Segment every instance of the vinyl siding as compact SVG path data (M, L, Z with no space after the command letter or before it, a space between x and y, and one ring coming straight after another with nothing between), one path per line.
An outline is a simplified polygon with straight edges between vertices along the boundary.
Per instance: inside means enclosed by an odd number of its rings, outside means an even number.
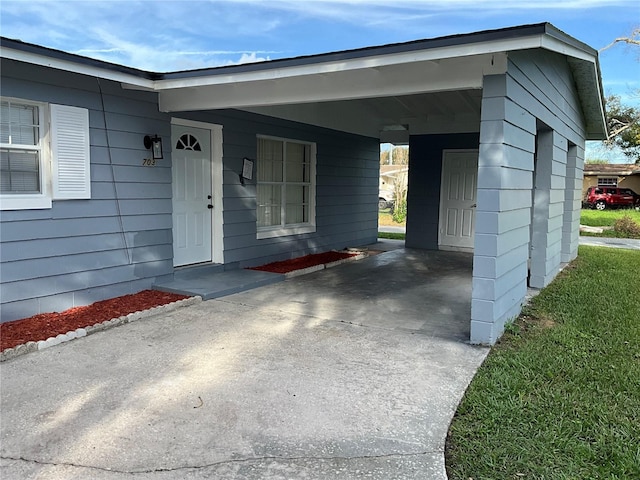
M90 200L53 201L52 209L0 212L0 262L2 289L2 321L89 303L108 297L131 293L150 287L154 279L172 274L171 221L171 176L170 161L162 162L155 167L142 167L142 159L148 156L142 141L144 134L156 133L168 139L170 132L169 117L158 111L156 94L124 90L116 83L60 71L2 60L2 96L81 107L89 109L92 196Z
M377 198L379 163L379 141L374 139L238 111L165 113L158 111L156 94L124 89L117 83L7 60L2 60L2 96L81 107L89 109L91 168L91 200L54 201L50 210L1 211L0 216L0 241L1 321L7 321L49 311L57 311L148 288L173 274L172 234L171 117L177 117L223 125L223 161L224 255L226 268L252 266L315 252L373 243L377 237ZM238 177L244 157L255 158L257 134L314 142L317 146L316 183L316 233L257 240L256 235L256 187L251 181L241 185ZM153 167L142 166L142 160L150 155L143 145L143 136L158 133L163 139L165 157Z
M579 204L566 188L576 189L576 180L582 177L584 142L584 122L570 69L564 57L539 50L509 53L507 74L484 77L484 83L480 135L481 140L479 162L477 222L473 277L471 341L475 343L494 343L502 332L506 322L518 315L526 294L528 283L528 263L531 256L531 283L542 286L548 284L559 271L561 259L575 257L577 243L573 229L579 216ZM518 217L528 219L527 226L510 220ZM537 141L539 151L535 161ZM574 158L569 159L569 150Z

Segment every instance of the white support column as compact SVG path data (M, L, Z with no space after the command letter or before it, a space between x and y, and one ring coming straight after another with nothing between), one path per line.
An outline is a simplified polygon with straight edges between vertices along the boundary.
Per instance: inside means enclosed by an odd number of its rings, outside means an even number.
M538 135L538 142L534 192L533 219L533 228L531 238L531 247L530 286L536 288L541 288L549 284L560 270L561 262L561 251L563 231L563 218L565 206L565 182L567 167L567 157L568 143L566 139L554 131L540 131Z
M570 145L567 157L567 169L562 238L562 245L561 262L567 263L576 258L578 249L579 239L579 232L584 161L584 146Z
M532 115L507 97L508 80L507 75L485 76L481 116L478 185L474 255L471 324L471 343L494 344L503 331L505 323L518 315L527 290L527 269L533 162L535 146L536 120Z

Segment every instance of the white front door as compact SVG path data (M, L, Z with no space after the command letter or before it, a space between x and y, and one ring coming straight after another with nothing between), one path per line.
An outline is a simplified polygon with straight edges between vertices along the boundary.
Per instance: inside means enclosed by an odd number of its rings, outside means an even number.
M478 150L450 150L443 153L439 230L439 247L444 250L472 250L474 245L475 213L477 193Z
M211 148L211 130L173 124L172 128L173 230L174 266L178 266L206 262L210 262L212 258L212 199Z

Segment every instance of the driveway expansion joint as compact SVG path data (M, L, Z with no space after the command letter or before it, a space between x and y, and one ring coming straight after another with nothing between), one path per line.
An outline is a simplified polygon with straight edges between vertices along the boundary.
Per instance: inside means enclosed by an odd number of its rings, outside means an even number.
M367 460L418 457L433 454L444 454L443 449L427 450L418 452L400 453L391 453L375 455L345 456L300 456L296 457L276 456L270 456L223 460L202 465L187 465L170 468L158 468L143 470L121 470L103 467L77 464L68 462L50 462L22 457L0 456L0 460L20 461L45 466L82 468L117 474L149 474L165 472L174 472L186 470L198 470L215 467L233 464L241 464L265 461L323 461L342 460L346 461L361 460Z
M366 324L353 321L327 318L307 313L287 310L277 307L264 307L265 310L287 314L294 314L302 317L321 320L355 327L359 327L364 329L377 330L389 332L396 332L406 333L410 335L416 335L416 334L428 336L430 335L421 332L413 331L406 331L393 328L388 328L378 325L366 325ZM222 298L209 300L210 302L214 301L228 304L229 305L244 307L253 309L257 306L248 303L229 300ZM475 347L479 345L467 343L468 345Z

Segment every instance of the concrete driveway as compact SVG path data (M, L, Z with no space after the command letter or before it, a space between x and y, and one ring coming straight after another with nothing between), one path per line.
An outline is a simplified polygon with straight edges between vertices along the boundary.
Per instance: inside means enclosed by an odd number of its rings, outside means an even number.
M445 478L443 452L446 433L457 404L488 349L468 345L471 257L465 254L415 251L401 249L255 290L178 309L1 363L1 479L189 479L212 478L235 479L434 479Z

